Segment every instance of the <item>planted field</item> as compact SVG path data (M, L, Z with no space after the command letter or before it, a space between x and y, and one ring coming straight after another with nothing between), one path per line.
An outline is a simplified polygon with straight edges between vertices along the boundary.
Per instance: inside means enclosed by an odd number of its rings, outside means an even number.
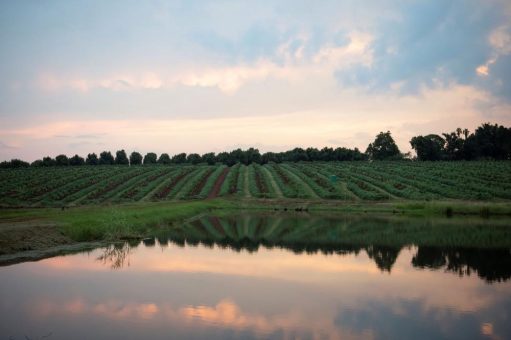
M226 197L270 199L295 198L312 200L373 201L418 200L450 200L499 201L511 199L511 162L330 162L316 163L252 164L248 166L237 164L231 167L223 165L143 166L95 166L7 169L0 169L0 205L5 207L22 206L63 206L144 201L208 199L218 197Z

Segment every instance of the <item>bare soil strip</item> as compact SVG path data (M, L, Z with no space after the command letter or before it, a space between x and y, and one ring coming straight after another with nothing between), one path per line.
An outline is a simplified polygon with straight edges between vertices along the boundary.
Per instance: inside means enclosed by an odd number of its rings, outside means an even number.
M208 199L210 199L214 198L218 196L221 189L222 185L225 180L226 177L230 170L230 168L228 167L226 167L217 179L211 191L208 196Z

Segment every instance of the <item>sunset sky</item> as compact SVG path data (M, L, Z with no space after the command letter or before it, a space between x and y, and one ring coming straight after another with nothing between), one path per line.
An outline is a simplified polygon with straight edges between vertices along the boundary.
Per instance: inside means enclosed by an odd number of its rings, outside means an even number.
M223 151L254 146L263 151L280 151L298 147L357 147L364 150L378 132L390 130L402 151L410 151L409 140L413 135L446 132L459 127L473 129L485 121L511 126L511 2L506 0L340 1L85 1L64 0L60 1L1 1L0 6L0 159L20 158L31 161L44 156L69 155L119 150L162 153Z

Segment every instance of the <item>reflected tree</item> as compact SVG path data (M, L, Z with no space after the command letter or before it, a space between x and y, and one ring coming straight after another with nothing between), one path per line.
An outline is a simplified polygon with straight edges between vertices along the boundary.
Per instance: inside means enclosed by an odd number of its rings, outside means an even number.
M109 265L113 269L119 269L130 265L129 256L132 252L132 247L126 242L124 243L113 244L104 249L102 254L97 258L97 261L101 261L105 265Z

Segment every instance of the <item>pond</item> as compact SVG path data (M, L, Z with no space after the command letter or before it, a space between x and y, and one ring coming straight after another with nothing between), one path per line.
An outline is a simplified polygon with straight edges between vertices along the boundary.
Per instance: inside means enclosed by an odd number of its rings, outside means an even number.
M113 245L91 251L13 265L0 268L0 339L132 339L203 338L213 339L288 338L369 338L378 339L401 338L428 339L438 338L471 339L476 338L511 339L511 254L509 225L501 221L407 219L396 217L334 216L298 214L270 214L208 215L171 229L155 232L154 237L134 242Z

